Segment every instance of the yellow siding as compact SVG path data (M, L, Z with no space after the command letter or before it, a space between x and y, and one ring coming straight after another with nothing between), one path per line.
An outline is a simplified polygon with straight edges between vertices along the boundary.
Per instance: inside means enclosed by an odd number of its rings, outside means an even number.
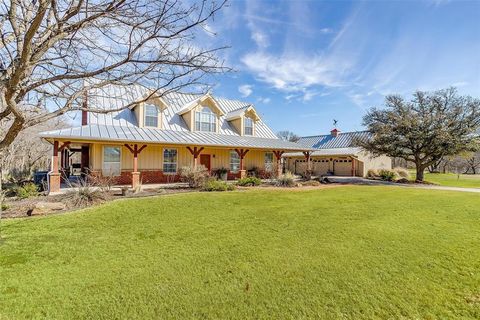
M138 156L138 162L139 170L162 170L163 166L163 151L165 148L172 149L177 149L177 168L193 165L193 155L187 150L186 146L172 146L148 145ZM98 144L91 145L90 152L90 164L92 170L101 170L103 162L103 146L121 146L121 166L122 170L133 170L133 154L122 144ZM230 153L230 149L205 148L200 154L207 154L211 156L211 168L216 169L221 167L230 168ZM256 167L262 169L265 167L264 162L266 152L272 152L269 150L250 150L246 155L244 159L244 168L247 170ZM139 147L144 144L138 144Z

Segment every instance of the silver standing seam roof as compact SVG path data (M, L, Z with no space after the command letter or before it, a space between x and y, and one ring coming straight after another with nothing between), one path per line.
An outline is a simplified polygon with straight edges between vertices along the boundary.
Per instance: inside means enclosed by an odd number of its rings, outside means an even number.
M336 137L330 134L325 135L309 136L300 138L297 143L305 147L315 149L312 154L312 156L341 156L356 155L363 150L356 143L357 140L367 140L371 138L371 133L367 131L357 131L355 132L339 132ZM303 156L303 154L298 152L296 153L288 153L284 154L284 157L292 157Z
M194 145L228 147L242 147L276 149L281 149L295 151L312 149L296 143L281 140L274 133L261 119L255 122L255 136L241 136L225 117L233 113L240 113L253 105L244 102L214 97L215 100L226 115L219 117L219 133L201 132L192 132L179 113L185 105L202 97L200 94L169 93L162 96L163 101L169 106L161 113L162 129L139 127L134 110L128 109L106 113L88 113L88 125L49 131L40 133L40 137L47 139L62 139L108 141L171 144ZM88 98L88 104L90 108L109 110L119 109L133 101L137 101L149 95L149 89L139 85L124 87L111 85L94 91L89 91Z
M269 149L279 149L296 151L301 150L311 150L295 143L276 139L249 136L229 135L206 132L188 132L147 128L143 128L131 126L117 126L92 124L83 126L50 131L41 133L40 136L44 138L63 138L77 140L85 140L127 142L193 145L225 147L243 147Z

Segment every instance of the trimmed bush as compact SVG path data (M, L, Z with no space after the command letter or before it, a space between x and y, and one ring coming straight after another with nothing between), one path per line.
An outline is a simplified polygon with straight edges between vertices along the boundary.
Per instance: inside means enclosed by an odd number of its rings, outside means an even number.
M235 189L235 186L231 184L226 183L225 181L220 180L208 179L210 180L206 181L201 190L210 192L213 191L231 191Z
M396 175L395 171L387 169L380 169L378 173L381 179L385 181L393 181L395 180L397 175Z
M199 165L195 168L189 167L182 167L180 170L180 181L188 183L189 187L194 188L202 187L206 182L209 179L210 175L208 171L205 166L201 165Z
M261 184L262 183L261 179L251 176L253 177L246 177L238 180L237 183L238 186L257 186Z
M16 188L15 193L18 198L22 199L26 199L26 198L38 196L39 193L38 188L34 183L28 183L20 187Z
M275 184L276 186L281 187L291 187L295 186L294 176L289 172L286 173L281 175L277 177Z
M393 169L396 174L399 178L408 179L410 179L410 174L408 170L404 168L400 167L397 167Z

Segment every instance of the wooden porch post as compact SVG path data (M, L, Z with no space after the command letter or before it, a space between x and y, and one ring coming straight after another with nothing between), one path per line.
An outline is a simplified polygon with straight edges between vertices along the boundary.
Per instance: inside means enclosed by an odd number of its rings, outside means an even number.
M144 145L140 147L139 149L137 144L132 145L126 144L125 143L125 147L133 154L133 161L132 182L132 188L135 189L140 185L140 173L138 170L138 154L139 154L148 146Z
M306 167L305 176L308 180L309 179L311 178L312 171L311 168L311 151L304 151L303 153L306 159L306 163L307 163Z
M281 159L284 152L285 151L273 151L274 154L277 160L277 177L281 175L282 174Z
M249 151L249 149L235 149L236 152L240 158L240 171L239 169L240 174L240 178L244 178L246 175L246 171L244 168L244 158Z
M59 146L59 141L54 140L53 145L53 151L51 167L51 171L49 175L49 193L56 192L60 191L60 178L58 158Z
M193 167L194 169L197 168L198 162L198 158L200 154L204 149L204 147L196 148L198 147L193 147L193 149L190 147L186 147L193 156Z

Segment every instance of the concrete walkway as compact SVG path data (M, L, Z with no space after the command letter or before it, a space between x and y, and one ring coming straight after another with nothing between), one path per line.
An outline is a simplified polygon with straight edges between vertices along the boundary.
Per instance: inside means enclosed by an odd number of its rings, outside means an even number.
M480 188L468 188L456 187L433 185L423 184L403 184L392 182L377 180L372 180L360 177L348 177L330 176L327 177L330 182L335 183L354 185L384 185L400 187L409 188L427 189L434 190L456 191L463 192L480 193Z

